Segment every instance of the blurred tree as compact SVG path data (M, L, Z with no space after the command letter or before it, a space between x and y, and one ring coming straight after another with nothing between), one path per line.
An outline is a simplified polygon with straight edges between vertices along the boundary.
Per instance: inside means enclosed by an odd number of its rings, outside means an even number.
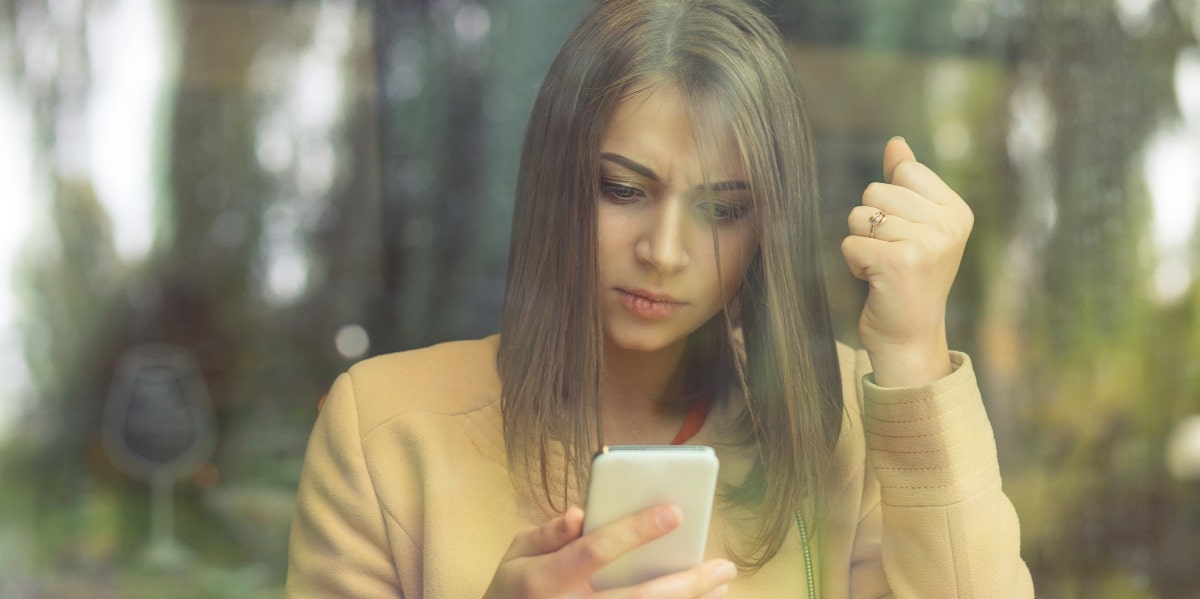
M157 237L145 262L127 265L115 254L110 223L88 180L86 154L77 148L90 106L88 27L109 6L85 4L67 15L44 2L5 3L0 16L15 37L0 36L5 75L36 108L37 160L49 185L51 229L31 241L20 282L27 361L34 376L38 400L35 423L11 442L21 446L12 469L29 499L15 507L29 510L40 564L64 564L87 539L78 504L89 502L97 485L118 492L120 522L108 523L127 554L145 544L145 488L116 473L99 450L98 427L115 361L125 349L145 342L170 342L195 353L219 411L219 452L202 476L179 487L181 535L211 563L231 565L260 560L282 574L290 501L318 397L353 356L339 356L333 341L339 326L363 320L379 267L354 239L377 244L378 237L353 234L379 221L373 98L360 90L369 84L369 19L353 5L312 2L245 5L197 0L169 5L181 77L170 90L157 168ZM316 126L297 122L297 103L313 65L329 69L345 92ZM280 292L270 287L280 237L300 252L300 283ZM283 149L297 159L282 165L269 159L280 146L262 140L268 115L284 121ZM317 155L335 157L331 163L310 160Z
M553 54L591 1L404 0L381 2L189 0L168 5L179 69L161 118L157 241L144 263L124 263L114 249L112 226L80 156L93 73L87 40L94 17L114 3L84 0L74 12L46 0L0 2L0 73L33 109L38 175L47 187L46 221L26 253L20 276L26 355L37 388L38 412L6 451L0 518L27 518L37 529L29 538L44 568L115 565L145 541L144 489L110 468L95 439L115 360L127 348L150 340L177 343L196 353L219 411L220 443L212 464L181 487L180 532L210 562L235 567L262 562L276 578L282 571L289 504L317 399L334 377L361 356L495 332L502 297L511 204L522 132L540 80ZM796 49L814 111L832 275L847 278L836 250L847 212L878 173L882 141L899 132L973 205L978 223L953 296L950 318L955 344L975 355L1003 452L1007 487L1022 517L1026 550L1040 593L1049 596L1197 596L1196 539L1200 537L1200 488L1165 476L1161 443L1173 420L1200 409L1200 291L1194 286L1179 304L1159 305L1146 296L1147 201L1138 160L1150 132L1175 112L1171 65L1180 48L1196 40L1168 3L1150 3L1148 22L1131 25L1120 3L1083 0L853 0L842 2L765 2ZM851 332L862 290L835 283L830 292ZM366 346L334 342L357 324L367 336Z
M49 223L30 242L17 266L13 289L19 294L22 313L17 317L25 346L25 357L40 401L27 426L20 428L13 444L24 449L12 459L6 504L20 511L0 515L4 520L23 519L34 526L28 550L37 561L78 558L69 540L78 535L84 523L76 516L79 496L89 487L87 461L104 397L103 385L113 318L128 273L116 255L110 220L84 173L77 148L87 108L77 94L89 85L88 48L78 41L85 37L87 19L56 20L48 3L29 0L4 4L0 11L11 35L0 35L0 72L31 108L35 178L45 183L47 205L37 206ZM29 485L12 484L16 480L33 482ZM32 202L34 198L18 198L14 201Z
M1117 582L1161 596L1186 596L1200 586L1193 553L1183 536L1195 538L1199 521L1195 490L1180 487L1165 475L1161 442L1177 411L1173 397L1196 396L1197 388L1186 389L1178 371L1189 362L1182 336L1168 334L1176 311L1149 302L1144 248L1149 242L1147 196L1137 158L1163 115L1175 111L1171 65L1178 50L1190 41L1185 28L1165 6L1150 10L1153 36L1122 24L1116 4L1063 0L1028 3L1028 36L1017 55L1023 78L1047 101L1050 133L1040 176L1053 203L1043 252L1028 283L1036 289L1017 310L1029 316L1020 326L1030 346L1018 370L1025 374L1013 396L1024 397L1025 427L1031 476L1045 478L1043 492L1053 495L1053 508L1034 499L1026 510L1039 515L1030 529L1028 557L1036 577L1050 581L1043 589L1095 597ZM1018 239L1034 239L1043 233L1019 230Z
M489 12L475 3L432 3L407 1L374 4L379 103L382 112L380 153L383 173L384 217L380 222L384 244L384 284L372 328L381 339L380 350L407 349L470 334L463 325L479 306L473 273L463 273L464 255L471 250L476 215L485 201L482 182L485 175L482 112Z
M538 86L550 59L589 3L583 0L548 4L529 0L501 3L409 1L374 4L374 25L380 119L380 155L383 186L383 288L376 299L371 329L381 351L418 347L445 340L483 336L498 331L507 255L509 220L522 132Z

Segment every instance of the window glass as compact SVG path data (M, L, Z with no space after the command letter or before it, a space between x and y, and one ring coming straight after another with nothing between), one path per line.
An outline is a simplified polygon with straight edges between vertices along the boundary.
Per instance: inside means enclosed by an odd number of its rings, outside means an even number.
M0 264L0 596L164 596L184 583L199 596L282 597L288 525L308 432L333 378L363 357L496 332L504 286L512 197L524 123L548 62L591 2L427 0L405 2L168 0L16 0L0 10ZM840 337L852 345L865 288L846 271L838 247L849 210L879 173L884 141L899 134L969 202L977 222L949 304L950 343L973 356L1000 451L1005 490L1020 515L1024 556L1042 596L1179 597L1200 588L1200 311L1196 225L1200 219L1200 4L1194 0L777 0L763 3L785 35L804 86L817 147L834 318Z

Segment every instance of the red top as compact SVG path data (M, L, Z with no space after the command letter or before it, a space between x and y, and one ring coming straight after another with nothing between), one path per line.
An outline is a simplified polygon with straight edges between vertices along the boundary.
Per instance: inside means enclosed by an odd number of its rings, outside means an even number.
M711 403L707 398L696 402L691 406L681 428L675 437L671 442L671 445L679 445L683 444L693 437L702 427L711 408Z

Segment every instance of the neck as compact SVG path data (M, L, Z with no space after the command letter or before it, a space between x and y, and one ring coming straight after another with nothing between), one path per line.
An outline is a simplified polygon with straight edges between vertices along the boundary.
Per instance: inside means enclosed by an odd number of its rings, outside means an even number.
M615 347L606 341L602 390L600 401L606 444L666 444L678 433L690 405L683 396L686 371L686 341L657 352L638 352Z

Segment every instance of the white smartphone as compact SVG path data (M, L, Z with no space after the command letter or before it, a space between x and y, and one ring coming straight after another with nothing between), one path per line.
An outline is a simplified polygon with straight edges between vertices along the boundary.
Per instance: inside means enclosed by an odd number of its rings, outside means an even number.
M676 445L672 446L612 446L603 448L593 457L583 531L587 534L616 520L653 506L669 502L679 505L684 515L680 527L661 537L634 549L599 570L588 580L596 590L627 586L694 566L703 560L719 465L712 447Z

